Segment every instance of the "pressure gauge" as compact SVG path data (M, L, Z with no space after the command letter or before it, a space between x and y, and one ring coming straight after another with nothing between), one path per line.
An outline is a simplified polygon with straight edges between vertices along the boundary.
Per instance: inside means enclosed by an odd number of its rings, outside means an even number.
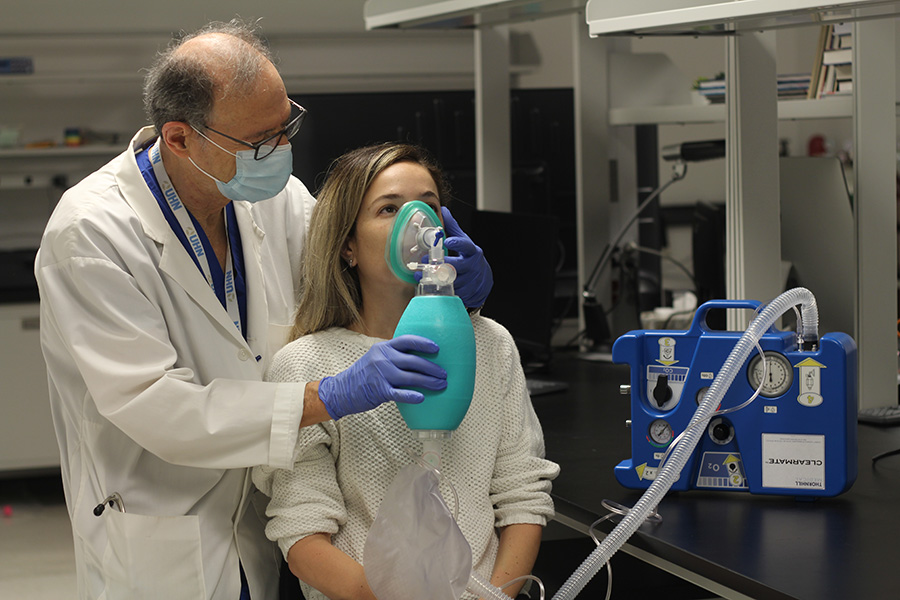
M760 383L766 366L767 370L760 394L771 398L783 395L790 389L793 378L793 369L787 357L777 352L767 350L764 354L766 363L764 368L761 355L756 354L750 362L748 368L748 380L751 387L755 390L760 387Z
M705 397L706 393L709 391L710 387L704 387L699 389L695 397L696 404L699 406Z
M667 446L670 443L674 436L671 425L666 421L662 419L656 419L650 424L648 432L648 437L651 443L658 446L663 447Z

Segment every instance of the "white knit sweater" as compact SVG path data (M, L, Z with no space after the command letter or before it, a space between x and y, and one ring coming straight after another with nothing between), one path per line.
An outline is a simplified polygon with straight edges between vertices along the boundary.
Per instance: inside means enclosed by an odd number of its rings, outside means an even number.
M495 528L522 523L545 525L553 513L550 481L557 476L560 467L544 458L543 434L528 395L518 353L510 334L496 322L476 315L473 319L476 343L477 361L474 398L464 421L442 448L444 481L450 480L460 496L458 523L472 549L473 566L489 580L499 543ZM315 533L332 533L332 544L362 564L364 543L384 494L400 469L411 462L407 447L421 455L421 443L414 439L393 402L375 409L300 430L292 471L259 466L253 470L253 482L269 496L267 536L278 543L285 556L296 541ZM341 328L334 328L295 340L275 355L267 377L274 381L314 381L345 370L379 340ZM302 583L307 600L322 600L326 596ZM444 482L440 488L445 498L452 498Z

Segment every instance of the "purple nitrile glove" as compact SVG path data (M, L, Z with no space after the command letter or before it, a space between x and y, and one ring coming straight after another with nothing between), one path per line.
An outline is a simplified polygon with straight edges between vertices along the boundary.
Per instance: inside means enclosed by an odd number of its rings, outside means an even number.
M324 377L319 384L318 393L329 415L336 420L344 416L373 409L385 402L421 403L425 398L421 392L404 388L414 387L437 391L446 388L446 372L433 362L410 352L433 354L438 352L438 345L423 336L403 335L396 338L374 344L362 357L345 370L332 377Z
M444 261L450 264L456 269L457 277L454 283L454 290L461 299L466 307L475 308L482 306L490 293L493 283L492 270L484 256L482 251L460 227L447 208L441 207L445 234L444 247L457 253L459 256L447 256Z

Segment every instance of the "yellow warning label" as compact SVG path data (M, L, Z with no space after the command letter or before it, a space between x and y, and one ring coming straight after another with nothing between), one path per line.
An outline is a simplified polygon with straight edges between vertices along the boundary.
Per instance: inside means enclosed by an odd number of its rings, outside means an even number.
M639 477L639 480L653 480L656 478L659 469L656 467L651 467L647 466L647 462L635 468Z
M813 359L808 357L802 361L793 366L798 367L812 367L827 368L826 366Z

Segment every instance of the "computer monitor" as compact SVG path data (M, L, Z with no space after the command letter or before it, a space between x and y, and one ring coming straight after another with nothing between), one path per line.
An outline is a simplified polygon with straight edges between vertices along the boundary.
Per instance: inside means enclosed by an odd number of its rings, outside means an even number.
M551 339L554 320L554 298L557 266L560 259L558 236L559 221L555 216L487 211L473 211L467 232L482 249L492 268L494 285L481 313L497 321L509 330L515 341L525 368L546 365L551 353Z

